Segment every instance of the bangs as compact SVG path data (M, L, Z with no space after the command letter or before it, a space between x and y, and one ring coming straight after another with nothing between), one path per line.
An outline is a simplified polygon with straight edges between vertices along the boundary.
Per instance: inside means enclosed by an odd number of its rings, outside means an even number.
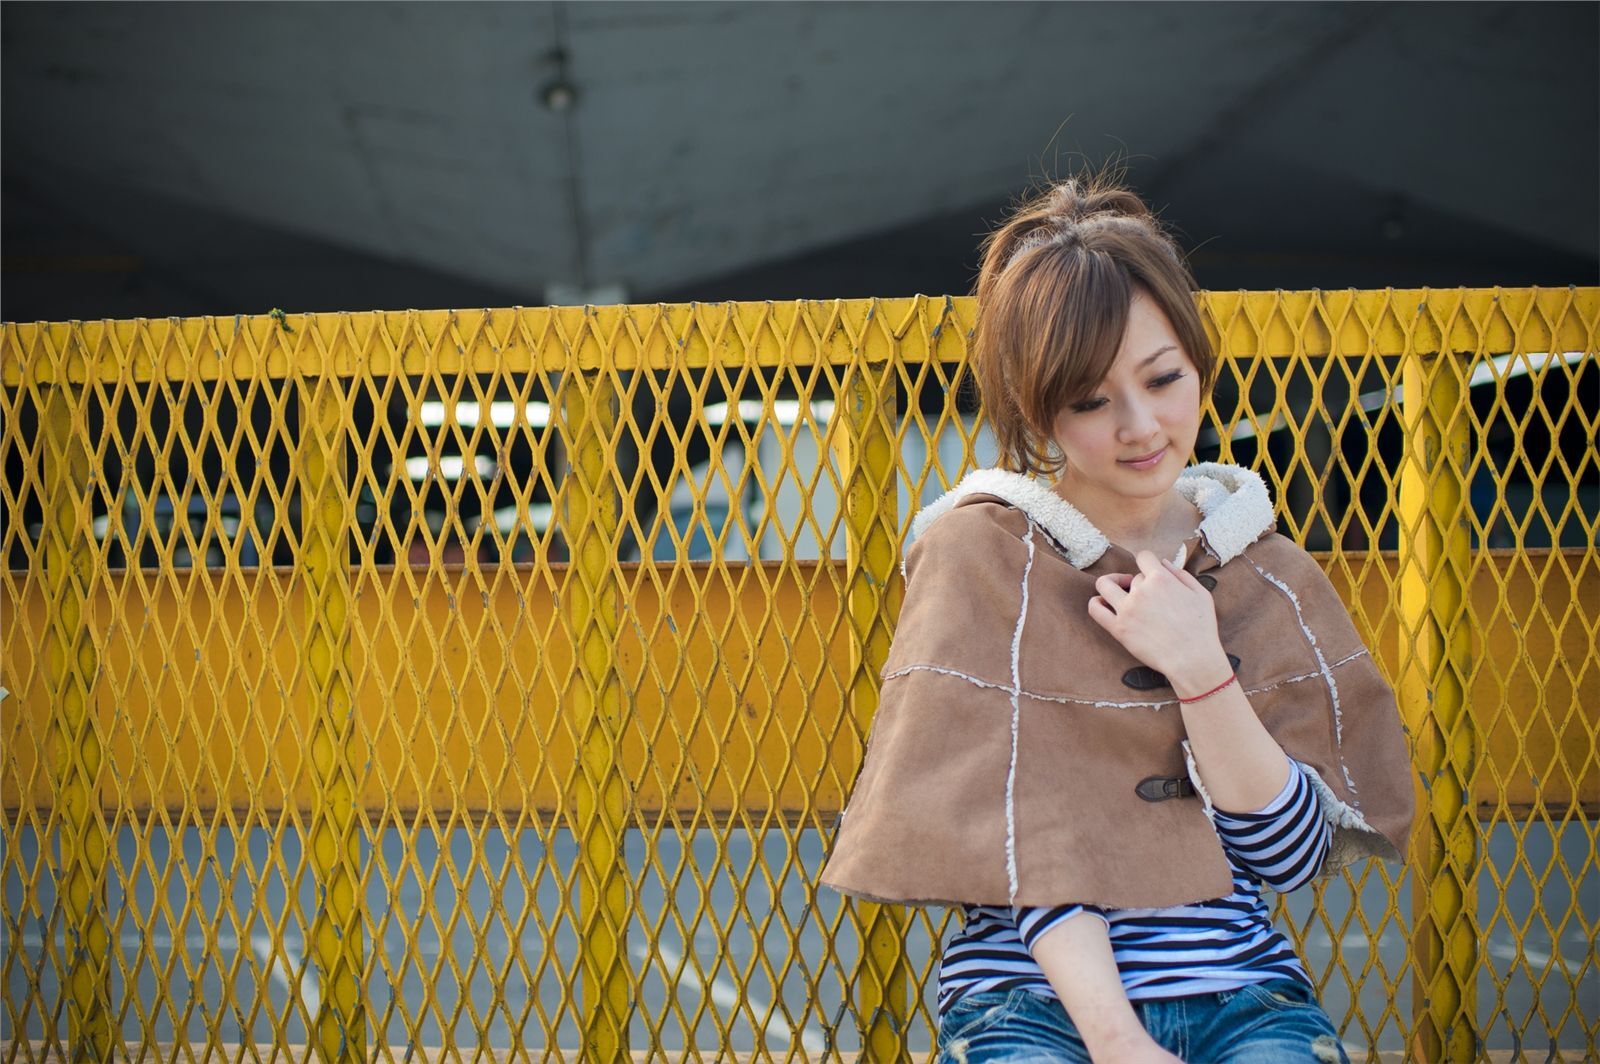
M1079 247L1043 249L1027 263L1028 273L1019 278L1015 344L1018 372L1016 381L1018 406L1031 425L1045 432L1063 407L1088 397L1106 377L1114 363L1125 331L1132 299L1141 289L1126 269L1111 256Z

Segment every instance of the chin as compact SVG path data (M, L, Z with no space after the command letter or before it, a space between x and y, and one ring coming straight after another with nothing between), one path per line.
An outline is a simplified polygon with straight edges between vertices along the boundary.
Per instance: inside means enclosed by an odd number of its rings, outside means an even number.
M1169 474L1163 473L1159 475L1135 474L1139 482L1131 488L1124 484L1119 486L1119 493L1127 497L1152 499L1160 497L1171 490L1177 478L1176 472Z

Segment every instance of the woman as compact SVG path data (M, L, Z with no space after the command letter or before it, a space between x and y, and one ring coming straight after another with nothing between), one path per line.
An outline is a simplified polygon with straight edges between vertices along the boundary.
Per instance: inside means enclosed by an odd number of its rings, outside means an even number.
M1270 921L1261 886L1287 891L1367 855L1398 859L1413 815L1410 771L1392 694L1316 562L1279 534L1261 478L1243 467L1207 464L1187 468L1216 366L1179 252L1135 193L1103 181L1066 181L1025 205L986 241L973 355L986 409L1008 469L979 470L916 518L905 566L906 595L866 756L822 881L875 900L961 905L965 922L940 963L940 1059L954 1061L1339 1061L1347 1058L1298 958Z

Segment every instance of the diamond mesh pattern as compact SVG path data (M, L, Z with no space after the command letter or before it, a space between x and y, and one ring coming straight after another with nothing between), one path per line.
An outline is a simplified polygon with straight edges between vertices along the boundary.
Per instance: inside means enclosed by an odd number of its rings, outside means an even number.
M950 914L842 902L815 881L859 764L900 599L898 562L911 516L996 451L978 420L967 360L971 300L918 299L428 312L4 326L0 344L0 685L1 1056L436 1059L886 1059L930 1056L937 959ZM1278 503L1281 530L1321 559L1403 702L1423 803L1409 863L1367 866L1279 902L1278 918L1303 955L1353 1056L1459 1059L1530 1046L1571 1061L1595 1055L1600 1034L1600 977L1595 956L1600 759L1598 290L1202 293L1204 316L1222 361L1197 456L1261 470Z

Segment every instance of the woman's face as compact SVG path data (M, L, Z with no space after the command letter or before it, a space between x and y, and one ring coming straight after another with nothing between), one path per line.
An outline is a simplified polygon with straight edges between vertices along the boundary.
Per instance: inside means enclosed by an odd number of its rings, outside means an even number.
M1196 368L1183 350L1167 316L1151 298L1138 292L1131 302L1127 325L1113 366L1097 389L1089 396L1060 410L1053 424L1053 435L1067 463L1060 483L1081 498L1102 505L1114 505L1119 498L1156 499L1167 493L1192 454L1200 424L1200 384ZM1160 454L1153 461L1136 465L1130 460Z

